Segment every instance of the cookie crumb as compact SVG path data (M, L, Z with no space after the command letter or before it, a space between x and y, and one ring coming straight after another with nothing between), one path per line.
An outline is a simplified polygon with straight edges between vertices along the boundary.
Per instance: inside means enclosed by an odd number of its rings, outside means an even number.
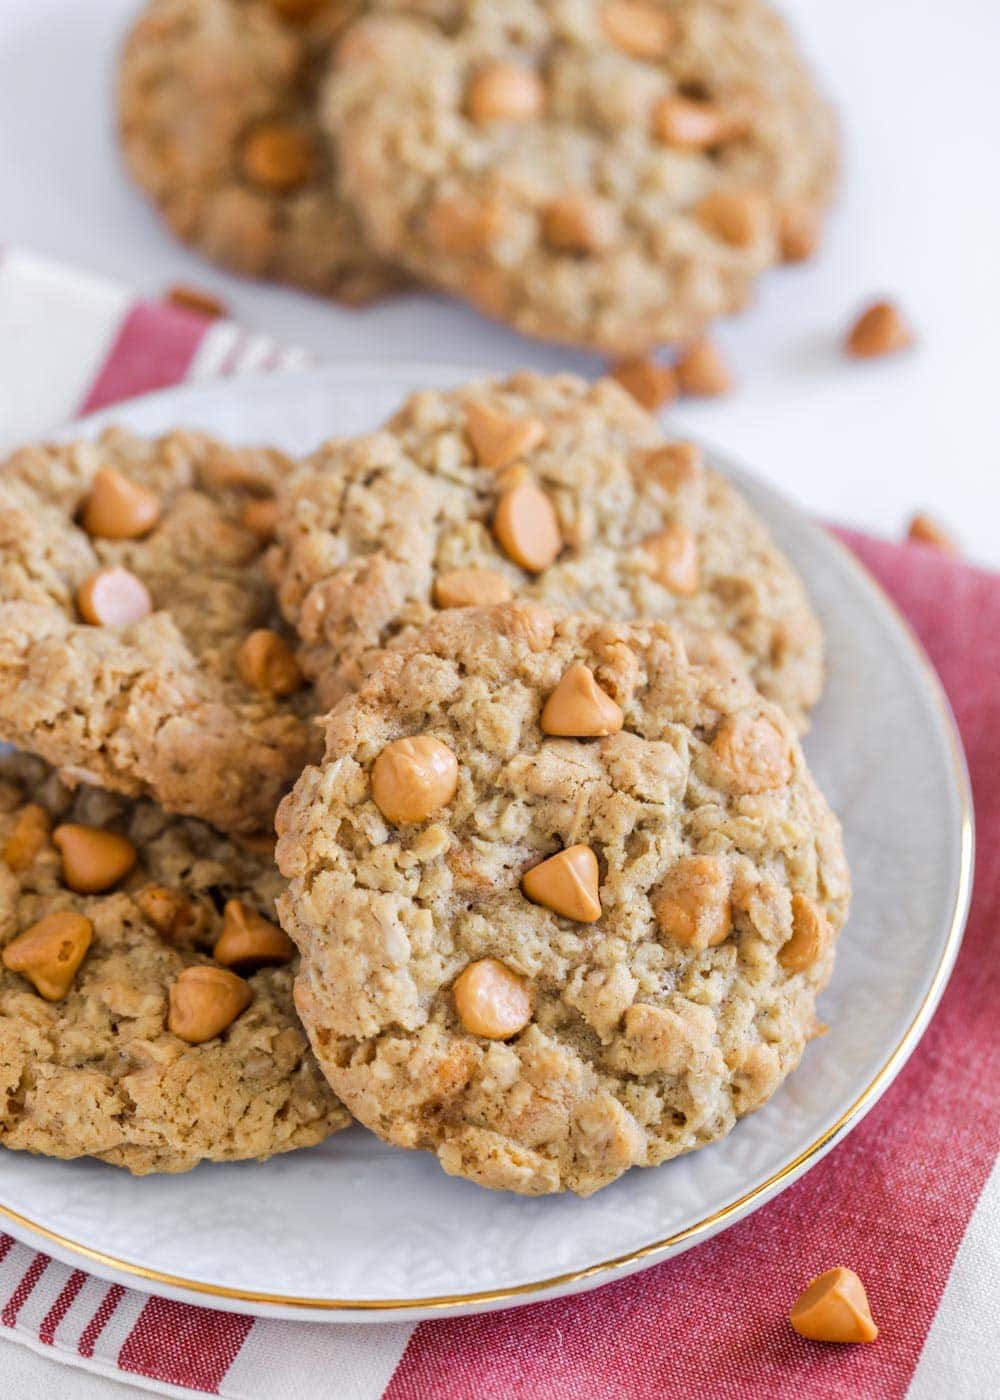
M220 319L227 316L227 308L224 302L210 293L189 285L174 284L165 292L164 299L170 305L196 314L209 319Z

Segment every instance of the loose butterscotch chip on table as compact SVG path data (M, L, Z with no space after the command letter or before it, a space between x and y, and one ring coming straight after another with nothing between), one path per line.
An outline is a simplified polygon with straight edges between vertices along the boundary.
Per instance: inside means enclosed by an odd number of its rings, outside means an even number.
M388 1142L434 1152L444 1170L489 1187L532 1195L569 1189L587 1195L636 1165L653 1165L717 1139L775 1093L814 1035L817 998L831 974L837 934L847 913L849 881L837 823L810 777L790 720L756 691L739 667L697 666L667 623L563 613L520 599L499 606L446 609L372 660L366 678L325 716L326 759L307 769L279 810L277 860L290 882L277 914L303 957L295 1000L329 1081L354 1115Z
M840 1343L866 1343L874 1341L878 1335L878 1329L873 1320L865 1288L860 1278L850 1269L839 1267L828 1270L814 1279L798 1298L792 1308L789 1319L793 1329L801 1335L813 1340Z
M293 1004L294 950L274 923L274 901L283 883L271 859L246 851L205 824L83 784L71 791L39 760L11 752L0 757L0 849L8 851L39 810L56 832L90 832L119 841L135 860L111 888L82 890L69 883L59 847L45 840L28 863L4 868L6 913L0 937L0 1035L4 1069L19 1092L0 1096L0 1147L60 1158L93 1156L136 1173L185 1171L203 1160L251 1160L319 1142L348 1121L310 1052ZM241 977L221 966L212 953L226 956Z

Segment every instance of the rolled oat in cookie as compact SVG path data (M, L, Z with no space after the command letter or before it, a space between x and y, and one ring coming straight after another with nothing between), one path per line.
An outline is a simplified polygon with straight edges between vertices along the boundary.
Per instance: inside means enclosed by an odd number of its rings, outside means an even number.
M380 0L341 39L321 101L321 118L336 143L345 188L382 254L530 335L628 356L697 335L711 319L742 308L761 272L780 260L805 257L814 245L836 180L837 152L833 120L780 17L762 0Z
M618 384L522 372L509 379L414 395L379 432L329 443L304 464L279 495L277 543L268 561L284 613L303 639L302 661L328 702L363 679L375 650L405 638L439 609L526 596L570 610L592 609L612 618L663 617L679 625L692 652L744 664L763 694L781 704L800 727L822 690L823 636L800 580L747 503L718 473L706 468L695 445L669 440Z
M816 1031L815 1000L831 975L836 940L847 913L850 882L837 821L814 783L789 720L738 672L691 664L678 634L664 623L611 623L523 602L442 613L409 646L386 654L358 692L342 700L326 719L326 761L306 770L278 813L278 862L291 884L278 902L282 922L301 952L295 999L321 1067L351 1112L388 1142L434 1152L444 1170L490 1187L535 1195L568 1189L586 1196L636 1165L649 1166L717 1140L777 1090Z
M335 162L316 120L317 86L332 47L345 25L365 6L357 0L150 0L127 38L121 60L118 89L120 137L129 172L154 203L172 232L223 265L242 274L288 282L353 304L393 291L407 280L373 251L349 203L340 191Z
M136 1173L186 1171L201 1162L262 1158L319 1142L350 1121L319 1072L293 1008L294 950L274 923L274 900L284 884L269 857L253 854L194 819L171 817L149 801L136 802L86 786L71 793L40 760L9 754L0 758L0 1146L62 1158L93 1156ZM132 851L128 870L108 865L100 837ZM75 866L68 865L66 832L75 835ZM81 860L92 882L87 893L79 891Z
M113 428L95 442L21 448L0 467L0 738L45 758L68 778L154 799L169 810L201 817L226 831L270 830L275 806L316 748L311 688L288 665L289 648L261 562L265 539L243 519L248 506L268 502L292 463L280 453L264 449L232 449L199 433L175 432L150 442Z

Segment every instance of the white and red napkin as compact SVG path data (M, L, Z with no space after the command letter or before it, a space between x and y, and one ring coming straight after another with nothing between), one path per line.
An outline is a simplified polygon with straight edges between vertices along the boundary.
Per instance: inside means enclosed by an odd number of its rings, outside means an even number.
M54 1262L0 1232L0 1395L28 1393L5 1386L4 1338L75 1366L167 1394L207 1393L247 1400L429 1400L623 1400L724 1397L728 1400L987 1400L1000 1390L1000 944L1000 578L916 545L890 545L852 534L846 540L893 597L917 630L948 691L965 743L975 795L979 853L972 916L953 978L926 1036L894 1085L857 1129L797 1184L751 1217L681 1257L585 1296L472 1318L379 1326L340 1326L258 1320L149 1296ZM79 412L185 379L296 365L307 358L225 321L210 321L174 306L137 302L122 290L20 253L0 258L0 445L43 433ZM799 1285L832 1264L849 1264L864 1278L881 1332L872 1346L847 1348L808 1343L791 1332L785 1317Z

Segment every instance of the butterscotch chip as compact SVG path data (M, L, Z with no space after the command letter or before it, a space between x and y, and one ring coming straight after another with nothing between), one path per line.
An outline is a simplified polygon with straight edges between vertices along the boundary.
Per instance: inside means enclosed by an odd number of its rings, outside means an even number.
M491 469L502 469L525 457L541 444L545 436L545 427L536 417L514 418L500 412L483 402L473 402L468 405L466 420L468 432L478 464Z
M234 448L198 433L179 431L149 441L112 428L93 441L28 446L9 456L0 473L0 575L4 580L0 627L0 740L41 755L59 769L105 789L155 796L167 809L204 817L221 829L256 831L272 826L275 806L308 760L315 741L309 718L316 702L308 689L285 698L247 687L234 666L240 641L256 631L281 628L277 601L265 567L260 535L243 522L246 507L272 506L277 488L294 464L280 452L266 448Z
M466 197L444 197L434 202L427 211L424 224L430 245L441 252L463 255L478 254L491 248L502 239L507 227L507 219L501 207L494 200Z
M324 93L322 119L339 157L346 190L361 212L375 245L423 279L459 296L531 336L595 350L616 360L645 355L652 346L688 341L716 318L745 307L757 277L782 258L771 211L794 201L822 216L831 199L837 168L835 125L782 23L764 0L721 5L714 0L617 0L566 7L528 0L503 24L495 6L387 5L352 24Z
M789 781L793 764L790 742L772 717L749 709L739 711L726 717L719 726L712 742L712 749L727 779L737 791L753 793L780 788Z
M432 736L420 735L413 738L398 739L382 749L372 768L372 797L379 809L388 820L396 823L421 821L449 803L454 795L458 780L458 764L454 754L446 745Z
M556 736L577 737L598 737L618 733L624 725L624 715L621 708L598 684L591 669L582 663L574 663L566 672L548 698L542 710L539 722L543 733Z
M815 1278L799 1296L791 1310L789 1320L794 1330L801 1335L812 1340L843 1343L866 1343L874 1341L878 1335L878 1329L873 1320L865 1288L857 1274L850 1269L839 1267L827 1271Z
M93 937L93 926L89 919L77 913L66 911L47 916L8 943L3 949L2 960L5 967L26 977L44 999L55 1002L63 999L69 991L77 972L85 957Z
M821 221L820 212L812 206L800 201L786 201L778 209L778 235L782 259L785 263L797 263L810 259L817 250L821 235Z
M705 230L725 243L738 248L748 248L767 237L770 225L770 214L766 200L755 190L721 190L705 196L694 209L695 217Z
M492 1188L534 1194L569 1189L588 1195L635 1165L651 1165L719 1137L778 1088L814 1033L816 997L831 973L834 938L846 914L849 886L836 823L811 780L784 717L759 697L741 669L693 665L679 636L662 622L614 622L592 615L564 615L520 599L495 608L440 611L399 647L386 649L325 719L326 757L304 773L278 814L278 862L291 881L277 914L303 955L296 1000L326 1074L363 1123L391 1143L433 1150L444 1169ZM420 826L386 825L374 799L373 772L393 735L410 733L416 718L455 757L461 777L449 802ZM749 797L735 786L710 744L721 723L746 713L789 734L788 782ZM561 682L581 671L626 712L627 727L587 738L550 735L541 716ZM822 957L794 977L778 961L796 893L807 897L828 921L832 937ZM517 1017L496 1014L497 984L517 998ZM433 398L421 411L439 420L440 402Z
M497 571L480 569L460 569L438 575L434 583L434 602L440 608L495 605L509 600L513 595L513 591L507 579Z
M456 980L453 989L455 1007L464 1029L473 1035L495 1040L506 1040L523 1030L531 1018L531 1000L529 987L526 981L497 959L487 958L468 965Z
M41 850L47 845L51 828L51 819L45 808L37 804L28 804L18 814L8 834L3 848L2 859L11 870L17 873L29 868Z
M543 85L537 74L527 67L502 61L495 61L476 73L469 86L466 100L469 114L474 122L481 124L497 121L518 122L528 121L539 116L544 107L545 93Z
M138 851L129 839L118 833L72 823L57 826L52 834L52 841L62 857L62 875L67 886L78 893L89 894L100 893L110 889L124 879L134 867L138 858Z
M907 540L927 545L951 555L959 553L957 541L950 532L929 514L921 512L914 515L910 520L907 532Z
M800 892L795 892L792 897L792 935L779 952L779 961L786 971L794 973L803 971L815 964L825 953L831 941L831 933L825 916L816 903Z
M718 145L740 134L744 125L737 116L710 102L688 99L674 94L660 98L653 110L653 130L658 139L668 145L687 150L704 150Z
M591 848L582 844L577 844L557 853L525 873L521 881L521 888L527 898L550 909L561 916L582 922L593 922L600 918L602 912L599 895L599 870L596 856Z
M914 342L914 335L901 310L894 302L882 301L871 304L856 320L847 337L846 350L852 357L871 358L893 353L909 348Z
M619 214L611 202L594 195L581 192L571 192L551 201L545 208L542 215L543 236L548 245L557 251L584 255L605 252L617 242L620 232Z
M253 999L253 991L247 982L240 977L220 967L197 965L185 969L170 989L167 1025L170 1032L190 1044L202 1044L219 1036L248 1008Z
M673 620L702 656L711 636L719 663L746 667L763 693L783 705L799 727L822 689L822 634L800 581L745 501L716 471L707 468L695 443L671 441L616 382L523 373L504 380L413 396L379 431L327 444L305 463L283 496L277 545L269 558L286 615L303 640L297 656L327 707L363 681L380 648L406 644L443 603L438 581L446 574L483 571L507 580L515 595L575 611L592 610L611 619L648 616ZM526 498L546 517L546 550L514 555L494 526ZM669 528L675 541L694 537L694 548L676 553L687 574L671 569L661 582L643 542ZM471 424L498 424L495 434L474 444ZM527 422L538 424L529 440L507 442ZM461 595L451 606L491 602L490 597ZM486 470L479 456L508 465ZM501 506L506 490L521 493Z
M169 304L209 319L221 319L229 313L224 302L213 294L198 288L183 284L174 284L166 292L165 299Z
M77 592L77 608L81 618L93 626L125 626L139 622L154 610L149 592L142 580L128 570L118 567L110 567L97 571L86 578Z
M654 896L653 907L658 927L665 937L687 948L698 951L719 945L728 937L732 928L732 913L730 897L730 872L724 859L713 856L696 855L683 858L673 865Z
M281 635L269 629L256 629L242 643L236 658L236 665L239 676L247 686L271 697L286 697L293 694L303 686L304 678L291 646Z
M250 500L243 506L240 517L241 523L259 537L263 542L270 541L274 536L278 515L278 505L274 499Z
M639 357L620 362L611 368L610 375L627 390L642 407L651 412L655 412L677 398L678 388L676 377L672 369L646 357Z
M561 550L563 541L557 515L549 497L532 482L522 482L504 491L498 502L492 526L497 542L509 559L531 573L541 573L554 562Z
M171 943L181 944L190 941L203 931L204 921L201 911L187 893L161 885L151 885L135 894L135 902L145 917L161 936Z
M295 955L294 944L280 927L240 900L232 899L225 904L222 931L213 949L213 958L222 966L233 970L244 976L265 967L283 966L291 962Z
M112 540L132 540L147 534L158 522L162 509L160 500L155 494L110 468L101 468L94 475L91 491L82 510L81 523L89 535Z
M668 53L675 35L675 20L662 6L646 0L606 0L600 6L600 21L610 41L630 56L641 59L661 59Z
M677 522L672 523L643 542L643 551L650 561L653 575L670 592L680 595L692 595L697 592L699 584L697 541L691 528Z
M244 172L252 182L272 192L282 194L291 192L308 181L312 173L316 157L312 139L301 127L286 122L274 122L259 126L248 134L242 149L242 161Z
M731 391L733 384L732 377L719 349L713 342L703 339L691 344L682 351L675 364L675 372L681 394L699 397L713 397L723 395Z

